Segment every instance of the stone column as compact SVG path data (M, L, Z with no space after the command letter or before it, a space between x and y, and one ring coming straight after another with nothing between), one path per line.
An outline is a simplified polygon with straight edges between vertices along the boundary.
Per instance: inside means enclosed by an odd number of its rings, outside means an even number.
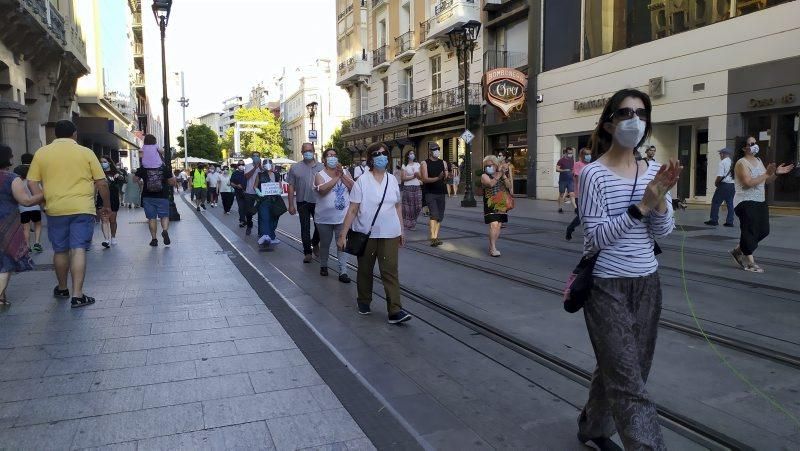
M23 105L13 101L0 100L0 142L11 147L14 155L14 164L19 163L19 156L25 152L25 135L24 122L27 111Z

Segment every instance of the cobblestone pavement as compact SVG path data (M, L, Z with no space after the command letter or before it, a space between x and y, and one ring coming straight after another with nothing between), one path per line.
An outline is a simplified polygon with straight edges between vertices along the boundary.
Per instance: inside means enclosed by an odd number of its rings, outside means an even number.
M142 210L120 211L119 245L103 251L97 234L88 258L89 267L85 291L98 299L97 304L81 309L70 309L69 302L51 297L55 280L48 252L37 256L38 271L13 276L8 294L13 305L0 314L0 449L76 449L98 447L118 449L296 449L321 447L325 449L375 449L370 441L236 267L193 214L178 202L184 219L172 227L173 246L151 248Z

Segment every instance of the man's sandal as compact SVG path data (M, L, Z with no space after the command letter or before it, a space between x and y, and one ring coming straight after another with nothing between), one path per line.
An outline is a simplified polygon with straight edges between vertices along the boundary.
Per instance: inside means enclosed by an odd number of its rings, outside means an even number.
M72 297L71 302L71 308L77 308L84 307L95 303L95 299L84 294L82 297Z

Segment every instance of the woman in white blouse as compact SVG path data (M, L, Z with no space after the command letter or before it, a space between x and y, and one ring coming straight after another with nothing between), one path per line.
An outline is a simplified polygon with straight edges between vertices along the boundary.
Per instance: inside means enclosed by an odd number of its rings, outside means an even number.
M330 250L330 245L334 236L339 234L343 229L343 223L349 207L349 194L355 182L339 163L336 150L331 148L324 151L323 157L324 169L315 175L315 187L319 195L315 210L315 217L314 221L320 237L320 276L328 276L328 265ZM350 279L347 273L347 254L341 250L337 250L337 255L339 271L339 281L343 283L350 283Z
M417 219L422 209L422 187L420 163L416 161L415 151L412 149L407 152L405 158L405 162L400 173L402 184L402 202L403 224L406 229L410 230L414 230L416 225Z
M404 245L401 195L397 179L386 171L389 162L390 150L384 143L376 143L367 148L367 166L371 170L356 180L350 195L350 206L337 242L339 249L344 249L348 230L369 234L365 252L358 259L357 284L357 298L358 312L363 315L371 314L371 309L374 265L377 259L386 297L389 324L397 324L410 320L412 316L404 311L401 304L398 270L399 247Z

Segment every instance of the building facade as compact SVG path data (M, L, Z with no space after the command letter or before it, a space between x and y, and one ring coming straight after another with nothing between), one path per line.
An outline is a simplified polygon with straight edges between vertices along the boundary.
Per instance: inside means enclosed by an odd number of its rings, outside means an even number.
M314 63L291 71L285 71L278 81L281 97L279 117L282 121L283 133L290 151L289 158L299 161L302 157L300 150L301 144L305 142L314 142L319 158L324 143L328 142L335 130L341 126L342 121L350 117L350 100L345 92L336 87L335 68L330 60L320 59ZM312 124L307 106L313 102L318 104ZM311 139L309 134L312 129L317 132L317 140Z
M538 197L548 199L557 198L557 177L555 164L565 146L586 146L606 99L619 89L629 87L647 91L653 100L653 134L648 143L657 146L656 160L680 159L685 168L674 195L691 203L711 203L718 160L717 150L732 145L736 136L752 135L759 141L764 161L782 163L800 161L800 5L798 0L641 1L584 0L579 2L544 2L542 43L543 55L538 87L543 99L538 112L537 165ZM800 178L786 176L767 189L768 202L774 205L800 206Z
M208 126L212 130L219 135L220 138L223 138L221 120L221 114L216 112L212 112L198 117L190 120L190 124L200 124Z
M106 156L124 167L133 168L138 167L138 150L142 144L142 139L135 134L138 124L136 113L134 88L132 82L135 74L133 52L135 45L132 31L133 14L126 0L75 0L76 16L81 24L87 51L87 59L91 72L79 79L77 86L77 99L81 114L75 121L78 128L78 143L94 150L98 156ZM127 33L120 33L119 30L132 30Z
M142 9L142 0L127 0L131 16L130 27L130 40L132 47L131 53L133 60L133 72L131 76L135 109L135 117L134 132L138 138L143 139L145 134L151 134L155 136L160 146L163 146L162 108L160 102L149 95L153 93L148 87L147 79L151 79L150 85L152 90L155 84L152 79L160 80L160 73L156 69L160 69L160 58L159 67L155 68L148 66L150 70L145 70L145 53L152 61L154 49L150 48L145 52L143 16ZM147 42L151 48L157 44L151 37ZM131 168L139 164L135 156L131 161Z
M86 51L72 1L51 1L32 2L21 0L0 0L0 15L3 25L0 29L0 143L11 146L17 163L23 153L33 153L40 147L53 139L53 127L56 121L64 119L74 119L78 114L78 106L76 102L76 85L79 78L89 72Z
M234 96L223 101L223 109L220 115L221 136L225 136L227 134L227 130L233 127L236 123L235 114L237 110L241 109L245 105L241 96Z
M392 165L396 166L407 149L417 149L419 158L427 158L428 142L436 142L442 147L445 160L456 162L464 153L464 144L459 137L465 130L465 112L470 118L469 128L476 137L474 147L483 140L480 114L481 96L480 81L483 71L483 42L480 36L469 67L470 84L465 91L463 84L463 66L459 65L456 52L449 47L447 32L472 20L481 20L481 3L476 0L337 0L337 25L338 49L337 84L349 93L352 119L350 131L343 136L349 151L362 152L372 142L386 142L392 150ZM481 161L476 157L472 161L479 166Z

